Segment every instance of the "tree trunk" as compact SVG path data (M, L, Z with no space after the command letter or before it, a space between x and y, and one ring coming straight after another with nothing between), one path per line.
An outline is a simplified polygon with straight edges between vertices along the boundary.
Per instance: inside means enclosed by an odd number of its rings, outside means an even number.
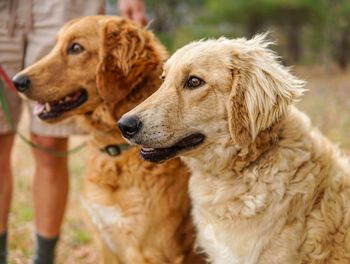
M250 38L251 38L256 34L258 33L261 28L261 22L258 21L258 19L252 18L249 22L247 27L247 31Z
M291 63L295 63L299 62L302 55L301 35L301 25L297 23L293 22L292 21L289 25L287 32L287 44L289 56L290 57L289 59Z
M344 29L340 34L339 45L337 45L338 47L338 51L336 52L337 56L337 60L338 64L342 70L345 70L347 68L349 56L350 40L350 32L348 29Z

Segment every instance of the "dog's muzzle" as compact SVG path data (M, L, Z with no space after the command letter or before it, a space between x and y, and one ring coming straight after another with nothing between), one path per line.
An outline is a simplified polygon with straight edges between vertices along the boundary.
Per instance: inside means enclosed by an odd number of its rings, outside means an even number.
M15 86L19 93L20 92L24 92L29 89L31 85L31 81L29 77L26 75L21 74L17 74L12 78L12 82L13 82Z
M118 125L121 131L123 136L128 139L132 139L140 130L142 126L142 122L140 120L137 116L125 116L127 117L123 117L118 121Z

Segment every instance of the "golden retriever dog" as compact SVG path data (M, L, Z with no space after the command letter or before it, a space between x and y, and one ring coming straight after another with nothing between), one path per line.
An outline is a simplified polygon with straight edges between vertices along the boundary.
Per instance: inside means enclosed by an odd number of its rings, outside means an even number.
M165 63L163 75L164 81L159 90L141 104L120 119L119 124L123 132L126 124L135 118L140 125L131 133L124 132L124 136L131 142L142 146L141 155L145 160L160 162L179 156L188 164L192 173L189 183L189 190L192 201L194 222L198 231L197 240L199 245L209 256L212 263L227 264L245 263L274 264L324 263L341 264L350 263L350 161L317 130L312 127L307 116L292 105L304 92L304 82L295 77L279 63L275 54L268 48L269 42L261 35L250 40L242 39L231 40L223 38L192 43L180 49Z
M121 17L89 16L68 22L58 33L55 47L46 57L18 74L13 79L16 87L27 97L37 102L34 110L39 118L47 122L55 123L68 117L81 116L91 136L88 155L84 204L87 208L97 229L102 242L102 262L109 264L115 263L142 264L204 263L198 255L194 253L193 248L195 237L194 227L191 221L188 188L189 170L177 159L158 165L139 160L137 148L126 145L117 127L117 120L126 112L134 107L154 92L161 83L159 76L162 71L162 63L167 57L167 52L151 32L140 28L130 21Z

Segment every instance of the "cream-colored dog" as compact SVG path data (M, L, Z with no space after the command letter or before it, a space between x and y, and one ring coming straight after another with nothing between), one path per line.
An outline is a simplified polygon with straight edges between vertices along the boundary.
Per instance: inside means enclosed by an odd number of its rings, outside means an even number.
M304 92L304 83L293 76L278 61L274 53L267 48L269 44L261 35L250 40L242 39L229 40L224 39L194 42L180 49L166 63L164 69L164 82L159 90L140 105L122 117L118 124L128 141L142 146L141 155L146 160L158 162L180 155L191 169L190 192L193 204L193 216L198 232L197 243L209 256L213 263L227 264L232 263L286 264L291 263L350 263L350 164L348 159L318 131L312 127L307 116L296 109L293 104Z

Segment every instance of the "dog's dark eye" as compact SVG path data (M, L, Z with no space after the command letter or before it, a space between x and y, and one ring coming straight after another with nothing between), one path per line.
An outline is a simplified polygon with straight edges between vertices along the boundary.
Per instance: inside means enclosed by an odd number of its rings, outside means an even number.
M72 55L76 55L81 53L85 50L84 49L81 45L77 43L74 43L70 45L67 50L67 53Z
M185 84L185 88L187 88L192 89L197 88L205 84L205 82L201 79L195 76L190 76L186 82Z
M159 77L161 78L160 79L164 81L165 80L165 76L163 75Z

